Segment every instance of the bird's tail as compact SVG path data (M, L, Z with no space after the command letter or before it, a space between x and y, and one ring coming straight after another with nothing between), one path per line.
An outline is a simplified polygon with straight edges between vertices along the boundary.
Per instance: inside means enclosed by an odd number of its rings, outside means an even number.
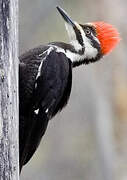
M49 119L44 113L40 112L39 111L38 115L34 114L32 116L29 120L24 118L23 121L25 120L25 122L28 121L26 122L30 121L29 122L25 130L27 132L23 132L24 136L22 134L22 128L20 128L20 160L20 173L24 164L25 165L29 160L30 160L37 148L40 143L42 136L44 135L47 128L48 123ZM22 125L21 127L23 127Z

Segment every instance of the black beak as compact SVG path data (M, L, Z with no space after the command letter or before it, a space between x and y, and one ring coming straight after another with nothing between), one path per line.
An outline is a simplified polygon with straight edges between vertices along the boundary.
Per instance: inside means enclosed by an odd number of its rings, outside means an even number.
M58 6L56 7L59 12L65 21L70 24L70 25L74 27L76 25L74 23L64 10Z

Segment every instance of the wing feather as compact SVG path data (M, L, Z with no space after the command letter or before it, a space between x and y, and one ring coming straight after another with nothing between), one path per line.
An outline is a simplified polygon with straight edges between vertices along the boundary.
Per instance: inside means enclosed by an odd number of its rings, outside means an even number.
M36 150L39 144L41 139L45 132L48 124L48 122L56 113L62 109L67 102L68 99L70 94L71 88L71 82L72 74L71 64L67 58L63 53L57 53L53 49L45 58L41 68L40 71L39 75L36 80L35 76L37 76L38 70L34 75L34 79L32 80L30 89L32 89L32 94L30 90L30 92L29 107L28 118L29 119L25 118L25 127L27 127L24 131L28 131L27 133L23 133L26 135L22 138L22 142L25 142L22 149L22 153L20 153L20 167L28 162ZM29 69L31 65L27 64L24 71L30 72L32 71L27 69ZM31 76L30 73L27 77L28 81L31 78ZM20 132L20 136L22 136L22 129L21 127ZM24 86L26 86L29 81L25 82ZM23 109L21 107L20 114L22 114L21 110ZM22 124L22 122L19 123ZM21 142L20 145L21 147Z

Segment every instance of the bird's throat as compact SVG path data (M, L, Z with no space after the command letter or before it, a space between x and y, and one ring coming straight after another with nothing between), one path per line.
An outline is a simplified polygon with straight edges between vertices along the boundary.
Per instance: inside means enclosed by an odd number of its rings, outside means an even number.
M58 43L51 43L50 46L55 48L55 51L58 53L64 53L68 59L72 62L72 64L80 61L84 61L85 57L85 51L84 47L82 50L77 51L73 45L64 43L56 42Z

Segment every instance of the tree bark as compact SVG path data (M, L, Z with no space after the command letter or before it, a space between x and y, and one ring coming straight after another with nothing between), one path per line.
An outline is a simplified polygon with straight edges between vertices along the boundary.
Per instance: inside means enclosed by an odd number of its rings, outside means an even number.
M19 115L18 102L18 30L17 32L18 26L18 22L17 24L18 16L18 0L0 0L0 180L19 180L19 165L18 158L19 160L18 135L18 113Z

